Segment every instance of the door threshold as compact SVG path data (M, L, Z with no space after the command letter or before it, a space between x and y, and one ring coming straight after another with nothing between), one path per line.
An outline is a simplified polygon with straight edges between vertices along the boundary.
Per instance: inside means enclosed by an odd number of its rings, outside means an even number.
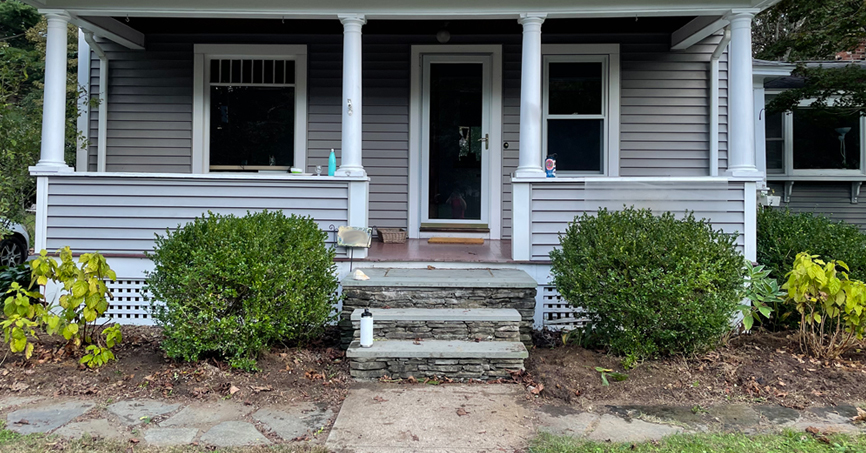
M425 225L423 223L420 227L420 232L436 232L459 233L489 233L490 230L487 224L449 224L433 225L429 224Z

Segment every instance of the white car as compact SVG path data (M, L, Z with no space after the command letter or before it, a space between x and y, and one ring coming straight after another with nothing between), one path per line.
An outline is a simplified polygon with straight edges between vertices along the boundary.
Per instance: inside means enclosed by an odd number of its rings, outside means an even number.
M0 223L2 223L2 229L9 231L0 242L0 267L9 267L16 266L25 262L28 258L30 245L29 240L29 236L24 226L4 219L0 219Z

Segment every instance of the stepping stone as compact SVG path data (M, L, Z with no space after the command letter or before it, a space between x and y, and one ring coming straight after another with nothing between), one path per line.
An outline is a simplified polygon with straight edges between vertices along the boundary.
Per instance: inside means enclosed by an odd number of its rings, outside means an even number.
M0 399L0 410L4 410L12 407L30 404L31 403L42 399L42 397L11 396Z
M759 413L750 406L743 404L721 404L708 408L708 413L711 417L715 417L723 426L727 430L734 430L750 434L756 432L756 428L760 425L761 419Z
M289 440L317 432L320 428L328 424L333 415L332 411L320 409L312 405L301 405L280 410L273 408L264 408L254 413L252 417L266 426L284 440Z
M127 435L125 431L109 424L108 420L104 419L96 419L75 423L71 423L58 429L55 433L62 437L77 439L82 437L86 434L93 438L117 439L121 439Z
M158 446L169 446L184 445L192 443L198 433L198 429L194 428L163 428L155 427L145 431L144 438L149 445Z
M96 405L90 402L72 401L62 403L32 408L27 408L18 410L11 413L7 416L7 429L23 434L40 433L46 433L54 430L63 425L84 414Z
M143 400L130 400L126 401L121 401L108 406L108 411L117 416L124 425L133 426L144 423L143 418L152 418L172 412L179 408L180 404L168 404L157 401Z
M207 444L219 447L232 447L262 445L270 444L270 441L261 434L251 423L239 421L226 421L215 426L201 436L201 442Z
M776 405L767 405L763 406L757 406L755 409L772 424L782 426L796 422L800 417L800 412L794 409Z
M597 427L586 437L590 440L602 442L639 442L653 440L658 440L666 436L683 432L682 428L659 424L650 423L635 419L628 421L612 415L603 415L597 422Z
M198 427L206 429L218 423L233 420L237 420L242 418L251 412L252 408L237 403L222 401L216 403L192 405L186 407L173 416L159 424L160 427L168 427L191 426Z
M561 436L584 437L601 416L587 412L580 412L568 407L546 405L541 408L538 414L538 426L539 431Z

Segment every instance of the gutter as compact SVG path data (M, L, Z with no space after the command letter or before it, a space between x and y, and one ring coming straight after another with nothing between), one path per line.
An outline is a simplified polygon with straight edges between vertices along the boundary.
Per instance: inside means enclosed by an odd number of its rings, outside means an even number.
M103 49L96 43L92 32L85 30L84 33L85 40L91 49L96 53L99 58L100 63L99 68L99 93L97 145L97 172L106 172L107 135L108 105L108 72L109 60Z
M724 29L723 36L717 47L712 54L710 62L710 72L709 77L710 89L709 124L710 128L709 135L709 176L718 176L719 166L719 126L720 116L719 112L720 106L719 94L720 90L719 72L719 62L720 58L727 48L731 40L731 36L730 25Z

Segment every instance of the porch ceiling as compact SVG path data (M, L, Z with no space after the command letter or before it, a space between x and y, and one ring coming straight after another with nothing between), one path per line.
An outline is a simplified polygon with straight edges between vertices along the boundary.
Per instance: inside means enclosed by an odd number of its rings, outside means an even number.
M319 16L326 17L344 13L361 13L372 19L413 16L418 17L455 18L471 16L491 18L511 18L523 12L546 13L551 17L618 17L682 15L686 16L719 15L736 8L766 8L779 0L668 0L664 1L634 0L584 0L569 2L558 0L485 0L469 2L462 0L413 1L397 0L365 0L361 8L356 0L324 0L290 3L283 0L251 0L240 2L233 0L211 0L205 5L199 0L141 0L134 2L111 0L23 0L40 8L63 9L79 15L116 15L120 13L143 16L210 17L310 17Z

